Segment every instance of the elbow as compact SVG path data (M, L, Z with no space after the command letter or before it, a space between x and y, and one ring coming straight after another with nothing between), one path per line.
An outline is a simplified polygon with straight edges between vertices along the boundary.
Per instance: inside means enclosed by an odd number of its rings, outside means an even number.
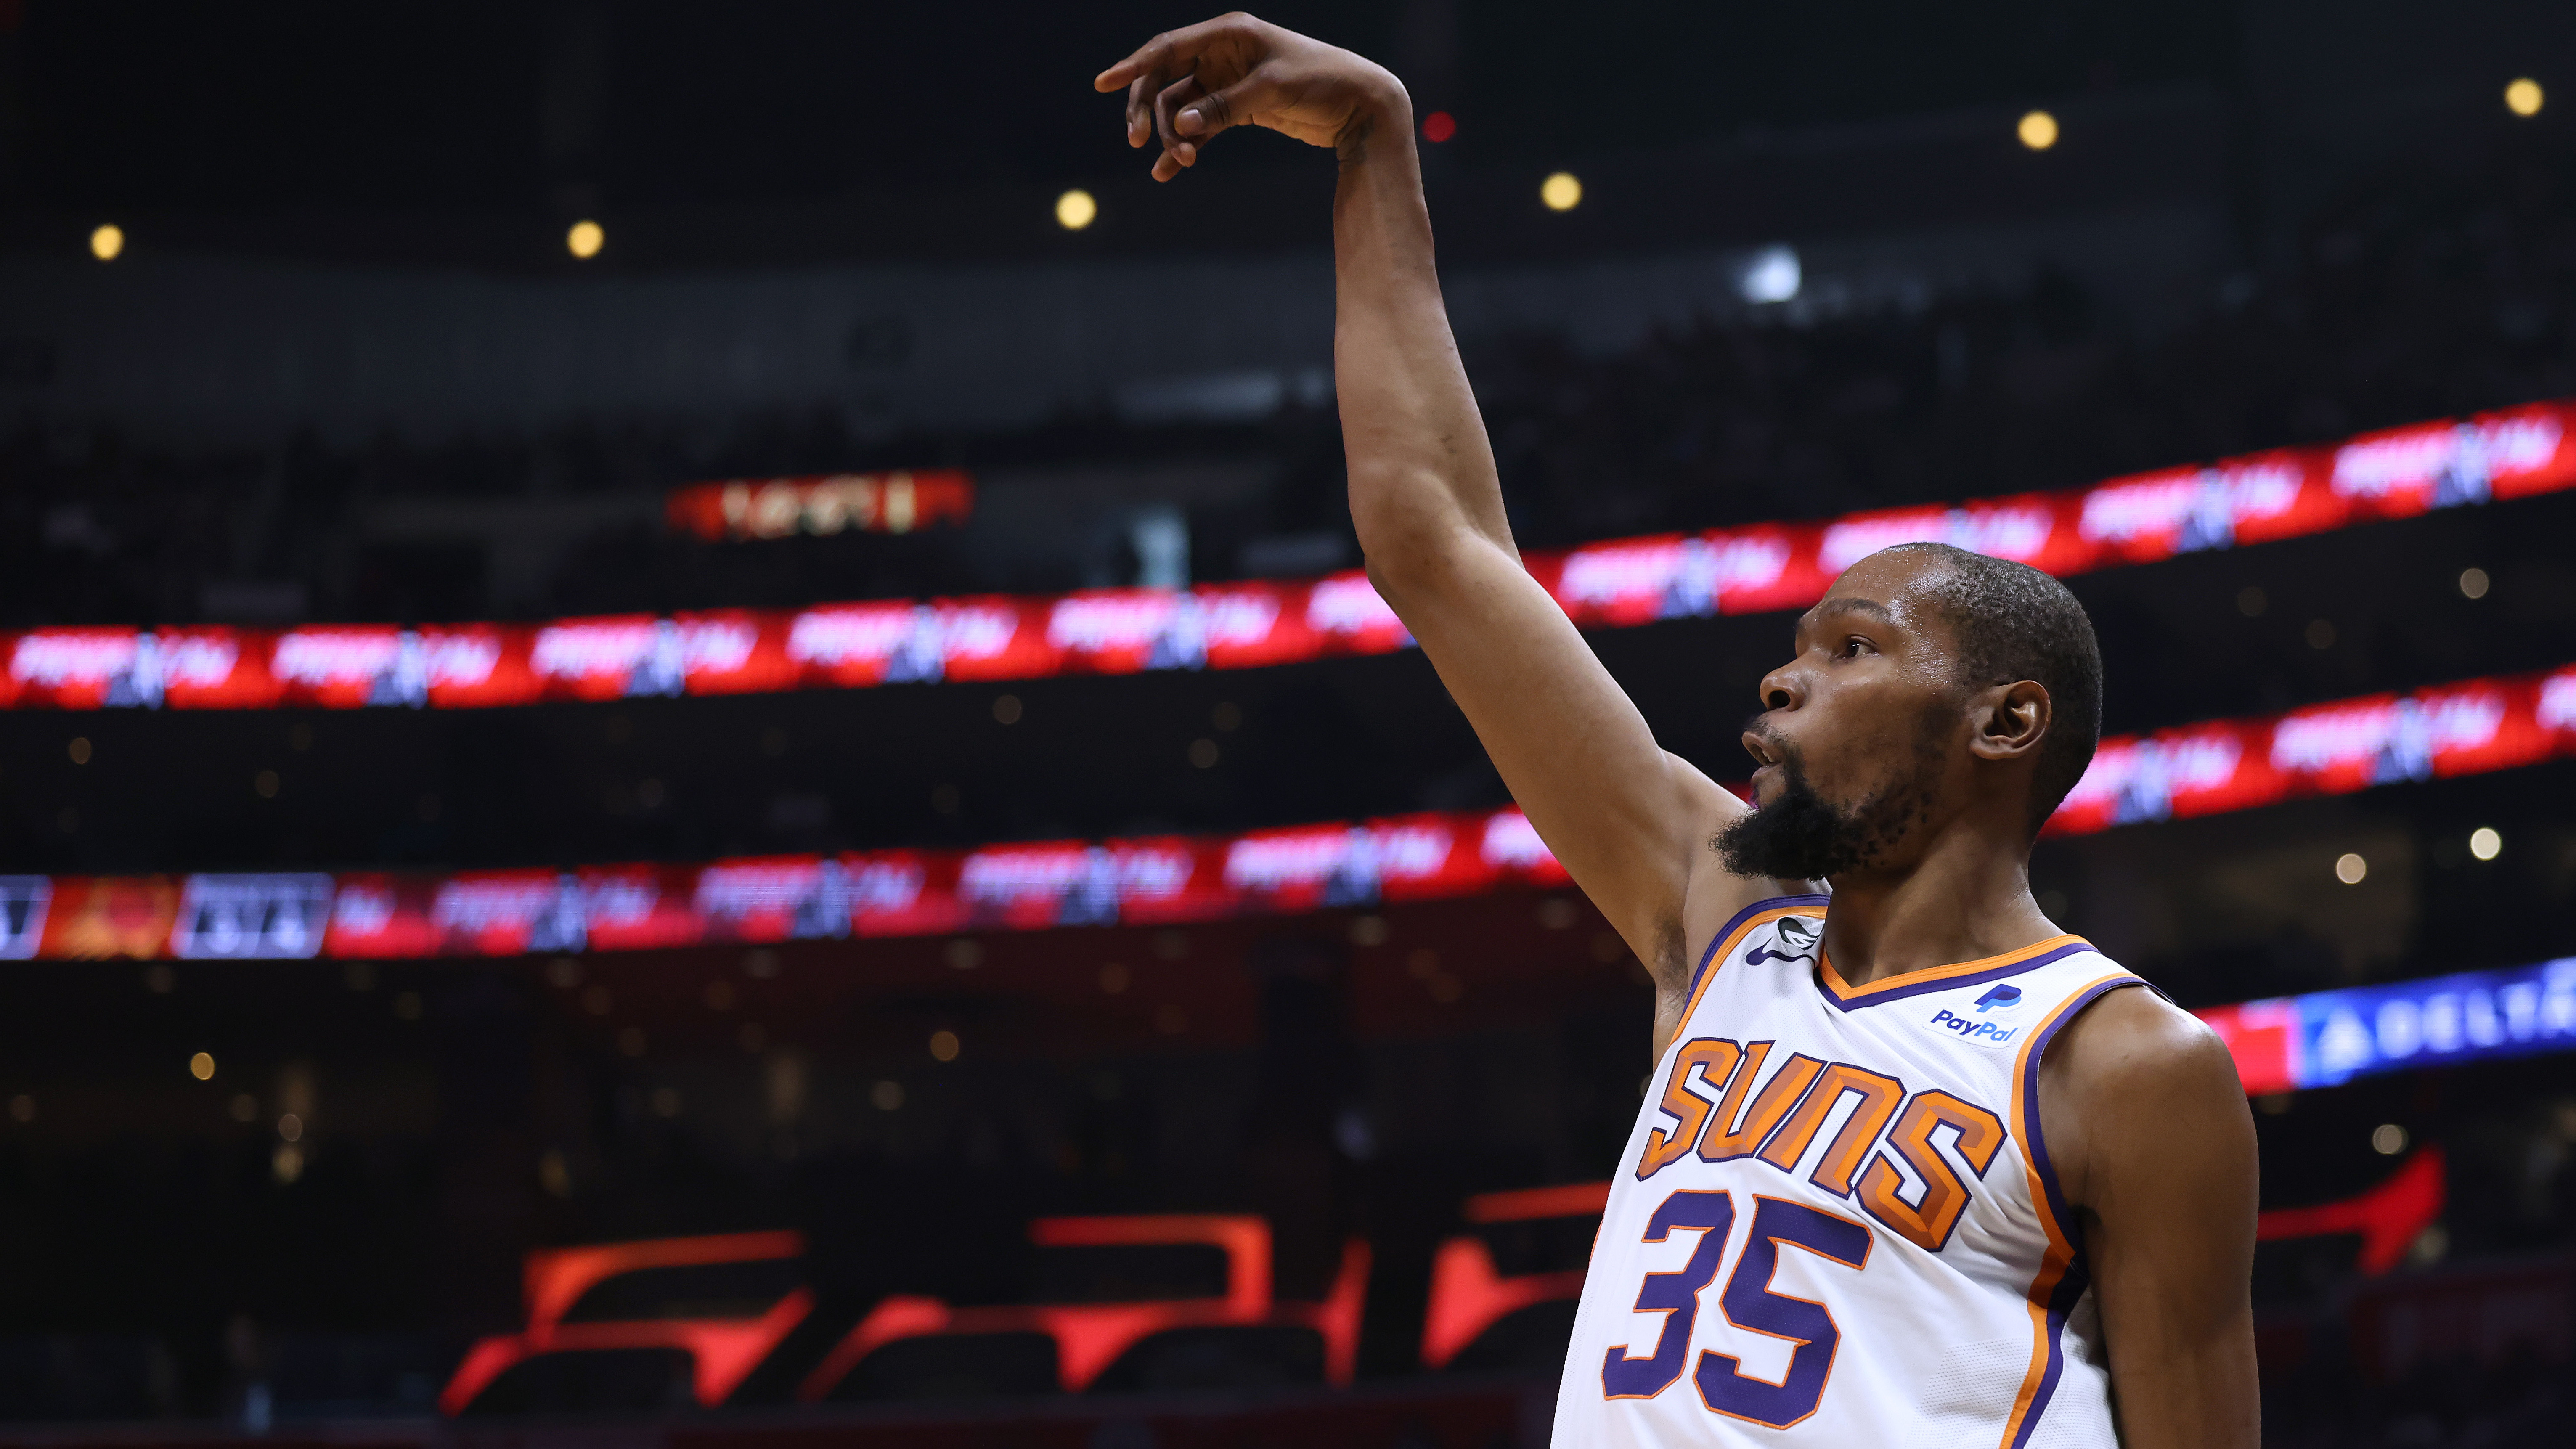
M1392 598L1392 592L1439 569L1444 552L1455 545L1456 528L1419 497L1419 489L1407 489L1396 479L1367 479L1354 469L1350 494L1351 516L1368 575L1382 595Z
M1363 530L1360 535L1364 572L1378 595L1401 612L1406 596L1418 597L1436 589L1448 570L1441 540L1428 529L1399 530Z

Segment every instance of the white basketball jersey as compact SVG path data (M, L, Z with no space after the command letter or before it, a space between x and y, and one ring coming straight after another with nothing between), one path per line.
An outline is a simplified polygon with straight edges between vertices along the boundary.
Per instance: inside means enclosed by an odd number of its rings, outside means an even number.
M1556 1449L1608 1446L1800 1445L2022 1449L2115 1445L2107 1369L2082 1252L2040 1139L2036 1070L2050 1037L2104 991L2144 984L2074 936L2058 936L2010 953L1848 988L1822 954L1824 895L1763 901L1732 919L1713 941L1615 1176L1581 1296L1555 1419Z

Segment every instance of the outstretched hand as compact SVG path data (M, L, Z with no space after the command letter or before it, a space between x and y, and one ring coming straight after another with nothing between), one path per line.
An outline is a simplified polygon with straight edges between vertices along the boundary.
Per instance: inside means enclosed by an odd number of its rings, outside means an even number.
M1159 36L1094 79L1098 92L1127 88L1126 135L1132 149L1159 140L1162 149L1151 170L1156 181L1167 181L1195 163L1205 143L1223 130L1242 125L1262 126L1316 146L1334 147L1348 160L1382 118L1391 117L1399 131L1409 131L1408 100L1396 77L1368 60L1238 12Z

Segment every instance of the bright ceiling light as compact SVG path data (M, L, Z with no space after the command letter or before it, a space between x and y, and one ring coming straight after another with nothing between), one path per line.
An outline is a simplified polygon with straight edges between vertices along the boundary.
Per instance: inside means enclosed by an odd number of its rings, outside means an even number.
M1086 228L1096 219L1099 209L1095 198L1087 191L1078 188L1065 191L1057 198L1054 209L1055 218L1061 227L1070 231L1078 231Z
M2044 110L2033 110L2024 115L2018 123L2016 133L2022 144L2034 151L2043 151L2052 147L2059 139L2060 131L2059 123L2052 114Z
M2492 861L2500 855L2502 847L2501 833L2490 827L2481 827L2473 831L2469 839L2469 851L2479 861Z
M1747 302L1757 304L1786 302L1796 297L1802 285L1802 267L1797 253L1789 246L1779 245L1761 249L1746 265L1738 279L1739 292Z
M2368 868L2366 860L2360 854L2347 852L2341 855L2335 863L2334 869L2337 879L2347 885L2357 885L2366 877Z
M2538 82L2527 77L2514 79L2505 87L2504 98L2508 109L2518 116L2529 117L2536 115L2542 108L2545 101L2545 92Z
M1569 211L1581 202L1584 187L1571 172L1558 171L1547 176L1540 187L1540 199L1548 209L1559 212Z
M584 219L573 223L566 233L566 248L575 259L587 260L593 258L603 249L605 236L603 227L594 220Z
M112 223L98 225L89 236L89 246L94 257L102 262L111 261L117 258L124 248L126 238L121 228Z

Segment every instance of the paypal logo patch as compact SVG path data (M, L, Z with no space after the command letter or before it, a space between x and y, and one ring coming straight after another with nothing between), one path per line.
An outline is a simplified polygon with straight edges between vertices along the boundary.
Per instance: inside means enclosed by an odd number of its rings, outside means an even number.
M2020 988L2007 984L1995 984L1974 1003L1981 1014L1997 1007L2009 1007L2018 1003L2022 995Z
M1980 1022L1974 1017L1961 1017L1946 1009L1932 1012L1932 1024L1973 1042L2008 1042L2022 1033L2021 1027L2009 1027L2001 1022ZM2003 989L2020 997L2020 992L2008 987Z

